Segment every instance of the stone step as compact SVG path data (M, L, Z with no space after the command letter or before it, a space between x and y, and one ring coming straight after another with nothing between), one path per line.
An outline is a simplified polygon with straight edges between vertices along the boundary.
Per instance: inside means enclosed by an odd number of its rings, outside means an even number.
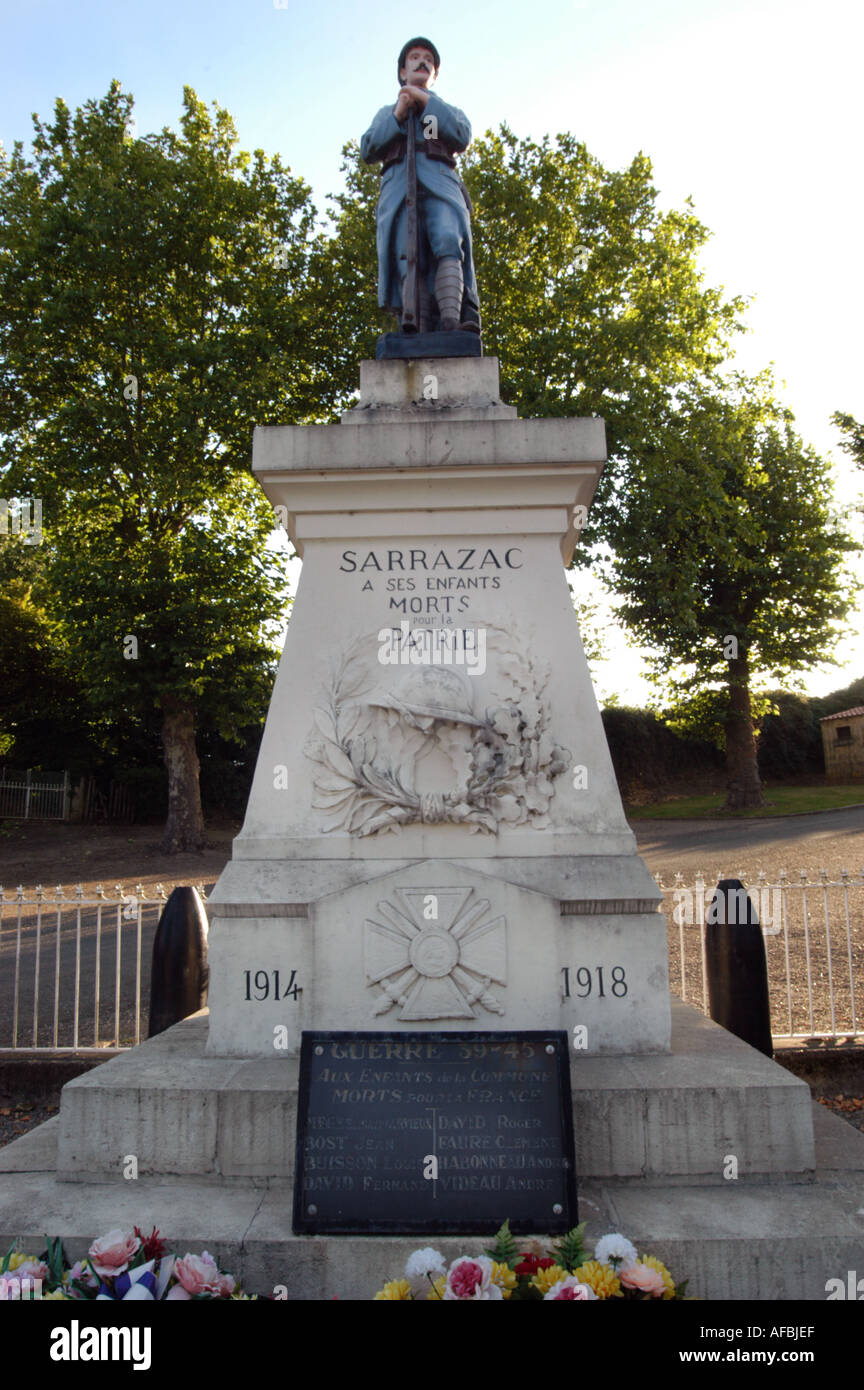
M673 1038L671 1054L597 1058L574 1051L571 1062L577 1175L580 1181L615 1178L643 1182L688 1180L723 1185L732 1158L743 1183L812 1174L814 1159L810 1093L807 1085L685 1004L673 1000ZM125 1156L135 1154L140 1175L190 1175L204 1181L240 1180L253 1177L280 1182L293 1178L298 1059L222 1059L205 1056L207 1016L206 1010L69 1083L62 1092L57 1177L71 1183L95 1178L122 1183Z
M117 1226L156 1226L176 1252L206 1248L252 1292L271 1294L281 1284L291 1300L369 1299L387 1279L400 1277L409 1252L430 1242L450 1260L460 1253L480 1253L490 1237L298 1237L291 1234L291 1184L206 1184L192 1177L119 1182L57 1182L54 1171L58 1117L0 1151L0 1248L17 1238L28 1251L41 1251L46 1233L62 1235L70 1260L82 1256L93 1238ZM629 1236L641 1251L661 1257L677 1280L689 1279L688 1293L703 1299L822 1301L831 1278L848 1285L849 1270L864 1276L864 1137L842 1120L815 1106L818 1163L812 1184L779 1183L746 1186L730 1181L719 1188L693 1183L686 1186L589 1182L580 1188L580 1211L589 1244L613 1229Z

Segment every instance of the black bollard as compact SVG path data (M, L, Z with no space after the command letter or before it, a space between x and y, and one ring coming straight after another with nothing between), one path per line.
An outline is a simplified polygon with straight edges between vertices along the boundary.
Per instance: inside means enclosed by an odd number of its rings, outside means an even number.
M710 1015L713 1020L768 1057L773 1055L766 959L763 935L752 901L740 880L720 880L707 914L705 929L705 949Z
M171 893L159 921L153 944L150 1005L149 1036L154 1036L203 1007L206 1003L209 979L207 956L208 922L203 904L197 891L190 887L177 887Z

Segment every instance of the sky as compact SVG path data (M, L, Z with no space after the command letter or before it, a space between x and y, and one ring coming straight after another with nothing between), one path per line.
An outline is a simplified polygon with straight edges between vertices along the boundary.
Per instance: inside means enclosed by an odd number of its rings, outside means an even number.
M735 361L746 372L773 365L781 398L795 413L799 433L836 465L837 501L848 508L864 490L864 477L843 454L830 417L837 409L864 420L862 236L860 57L864 40L864 4L848 0L543 0L467 0L459 6L330 0L161 0L131 6L114 0L0 0L0 138L7 149L32 137L31 112L49 118L58 95L72 108L105 95L113 77L134 97L138 134L179 124L184 85L232 113L241 147L276 154L312 187L320 209L341 186L341 150L396 93L396 58L404 41L419 33L434 41L443 59L436 90L468 113L476 135L506 122L520 138L570 131L608 168L623 168L642 150L651 160L661 208L681 207L687 195L712 236L700 259L708 283L752 298ZM593 666L599 696L637 705L649 697L644 661L614 625L605 629L606 658ZM864 602L850 621L854 632L834 652L840 665L817 667L803 678L808 694L824 694L864 675Z

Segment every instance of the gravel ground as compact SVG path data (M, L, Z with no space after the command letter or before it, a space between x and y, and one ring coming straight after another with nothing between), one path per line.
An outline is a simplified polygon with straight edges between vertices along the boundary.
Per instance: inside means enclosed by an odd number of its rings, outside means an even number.
M772 885L785 873L791 886L783 893L767 890L760 905L769 975L772 1026L775 1036L814 1033L841 1037L864 1027L864 807L807 815L747 821L642 821L633 823L641 855L666 888L674 886L679 873L684 886L692 888L697 874L704 874L708 904L719 878L738 878L749 888L757 886L760 871ZM702 933L695 899L690 921L677 926L671 919L675 901L671 893L666 896L671 986L690 1002L703 1007ZM828 884L840 882L844 869L850 876L850 888L822 887L822 871ZM688 915L688 899L678 898L680 915Z
M860 1096L852 1097L841 1093L836 1096L828 1098L820 1098L819 1103L824 1105L859 1130L864 1132L864 1097Z
M47 1101L44 1096L37 1100L30 1100L20 1097L5 1097L0 1104L0 1148L51 1118L59 1112L60 1092L58 1087L56 1096Z

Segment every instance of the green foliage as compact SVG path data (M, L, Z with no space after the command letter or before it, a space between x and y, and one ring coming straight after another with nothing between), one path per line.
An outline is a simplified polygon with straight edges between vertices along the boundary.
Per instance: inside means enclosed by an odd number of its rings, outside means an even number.
M761 722L758 750L759 766L762 777L780 779L809 774L815 776L824 773L824 760L819 718L814 707L814 702L797 693L785 691L775 691L769 694L773 709Z
M380 180L379 167L366 166L360 158L358 143L351 141L344 148L341 168L345 178L345 191L332 197L330 234L319 238L310 259L308 286L310 323L319 340L327 362L327 372L319 384L319 409L333 419L352 404L358 385L358 361L374 357L377 336L394 328L394 321L388 313L377 306L376 208Z
M25 160L20 143L0 167L0 379L7 395L2 426L6 439L0 485L6 493L40 496L47 543L43 603L47 622L63 633L86 701L103 721L147 723L177 701L224 738L237 738L263 718L286 596L282 559L269 543L275 517L247 472L254 424L318 418L323 344L309 329L308 275L317 236L310 190L275 159L239 152L228 112L210 113L187 87L180 129L132 141L125 132L132 101L115 82L103 101L88 103L74 115L58 100L53 123L36 122L32 161Z
M615 506L606 513L606 538L615 553L606 565L611 583L624 598L618 611L641 643L659 649L654 668L662 675L678 664L686 672L669 681L670 717L677 727L718 741L723 728L731 782L750 783L730 805L752 804L753 779L758 790L752 724L767 714L771 703L750 691L750 681L775 680L826 660L857 588L845 566L855 543L831 510L832 481L829 466L793 432L791 414L774 400L769 375L752 379L735 374L726 381L701 382L678 390L654 420L650 445L628 453L616 483Z
M719 756L708 741L682 735L654 711L620 707L607 707L602 712L603 724L619 788L625 799L634 799L641 793L647 792L657 794L683 779L710 776L718 771L721 766Z
M22 767L78 770L88 766L100 741L99 721L86 707L76 666L64 627L53 620L46 607L47 545L29 547L17 536L0 538L0 756Z
M505 125L473 143L462 165L474 205L473 239L484 320L484 350L500 356L504 394L527 416L602 414L609 425L614 453L619 436L637 430L660 390L719 363L744 301L724 302L719 292L704 287L696 258L709 233L691 211L660 213L649 159L641 153L622 171L608 171L571 135L521 140Z
M159 706L168 693L189 699L202 714L208 714L223 737L232 737L266 701L275 653L273 630L278 619L283 582L281 556L266 547L273 517L253 480L238 474L177 533L156 543L146 535L126 544L106 513L69 518L51 573L73 641L86 691L93 706L127 704L145 711ZM270 617L270 634L262 620Z
M822 661L849 607L851 585L843 572L844 557L855 547L846 532L830 517L831 468L794 434L791 414L772 399L767 373L753 381L736 374L728 383L682 389L655 423L653 445L638 458L630 458L619 482L617 515L610 519L607 537L616 554L608 566L617 590L627 596L619 611L641 642L663 648L657 664L664 672L677 663L692 664L702 682L724 683L728 672L727 638L734 638L754 669L777 675Z
M586 1223L582 1222L563 1236L552 1247L552 1253L560 1267L571 1273L577 1269L585 1260L584 1235Z
M483 1252L499 1264L504 1264L511 1268L519 1261L520 1257L518 1245L509 1227L509 1220L507 1218L496 1234L493 1246Z
M833 423L846 435L846 439L841 443L841 448L850 455L857 466L864 469L864 426L847 413L835 412L831 418Z
M502 126L474 142L462 160L462 173L473 202L472 235L484 328L484 352L500 357L502 393L526 417L602 414L606 421L613 463L624 439L635 445L667 389L719 364L740 324L744 299L724 300L720 292L705 286L696 259L709 234L691 211L661 213L648 159L640 153L625 171L607 171L576 139L566 134L537 143ZM344 401L356 385L356 358L372 353L376 334L394 325L378 308L374 221L380 173L363 165L353 141L343 151L347 191L334 199L333 242L320 247L312 260L317 302L335 352L333 404ZM600 487L603 496L612 482L609 469ZM586 541L600 534L592 517Z
M50 1238L46 1236L46 1249L39 1258L48 1266L48 1282L52 1285L61 1285L65 1271L70 1267L63 1245L61 1237Z
M670 729L686 738L711 744L719 750L726 749L726 732L730 709L729 687L719 688L703 684L703 677L697 674L689 678L656 682L666 690L668 703L663 711L663 719ZM750 690L750 702L754 731L759 731L766 717L776 711L773 696Z
M185 89L180 130L129 138L132 99L114 83L106 96L73 113L58 99L51 122L36 121L32 156L0 153L0 387L4 396L2 491L42 497L46 537L41 588L26 599L10 591L0 630L31 645L48 707L61 703L67 674L92 711L87 720L108 747L107 729L138 728L151 740L165 701L182 701L214 739L250 741L263 715L285 595L280 561L267 544L273 517L247 474L253 425L333 419L355 393L357 359L373 355L376 333L389 326L376 304L375 207L380 179L350 142L343 152L347 189L333 199L330 227L321 226L307 186L276 158L239 151L231 116ZM526 416L603 415L611 453L576 563L599 563L624 601L620 612L638 639L661 649L660 672L685 664L689 673L670 688L677 725L718 737L729 676L722 640L734 635L745 658L740 680L764 680L824 659L850 595L841 570L850 539L830 517L828 468L793 434L791 416L772 400L767 378L718 380L745 303L705 284L697 260L709 234L691 209L660 211L649 159L640 152L623 171L607 171L572 135L521 140L505 125L474 142L462 166L474 204L473 228L486 351L500 356L503 394ZM861 425L838 414L850 453L861 461ZM124 658L124 638L137 638L138 658Z

